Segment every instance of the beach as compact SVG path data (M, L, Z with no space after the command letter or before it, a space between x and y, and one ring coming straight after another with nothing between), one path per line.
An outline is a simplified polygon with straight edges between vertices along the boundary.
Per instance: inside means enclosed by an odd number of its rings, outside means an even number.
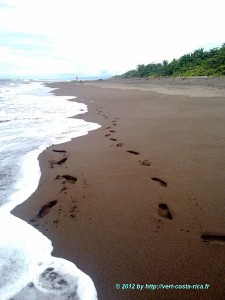
M225 162L224 150L225 142L225 78L180 78L176 79L128 80L102 80L90 82L66 82L48 84L55 89L54 94L65 96L76 96L75 101L88 105L88 112L75 117L100 124L101 128L63 144L53 145L39 155L41 177L38 188L28 200L15 208L12 213L35 227L51 240L54 248L53 255L72 261L80 269L91 277L96 287L99 300L184 299L192 300L225 299L224 277L225 245L225 209L224 202Z

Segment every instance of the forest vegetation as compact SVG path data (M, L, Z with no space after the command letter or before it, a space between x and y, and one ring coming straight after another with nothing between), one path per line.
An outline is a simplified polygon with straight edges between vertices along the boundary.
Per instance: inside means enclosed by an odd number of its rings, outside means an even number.
M161 63L151 63L147 65L142 64L138 65L135 70L131 70L121 75L115 77L126 78L136 78L159 77L181 77L204 76L225 76L225 42L221 47L215 48L205 52L203 48L196 50L192 53L185 54L178 59L174 59L169 63L166 59Z

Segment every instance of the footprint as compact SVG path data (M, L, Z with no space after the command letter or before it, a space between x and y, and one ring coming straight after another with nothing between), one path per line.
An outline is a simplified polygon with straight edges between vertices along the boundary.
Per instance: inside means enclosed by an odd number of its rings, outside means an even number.
M127 151L126 152L136 155L139 155L140 153L135 151L129 150Z
M43 205L37 215L38 218L42 218L43 217L49 213L51 208L57 204L57 200L54 200L47 203L48 204Z
M105 134L106 137L110 136L110 134Z
M61 177L72 183L75 183L77 180L77 178L73 176L69 175L62 175Z
M57 161L53 160L49 161L50 168L53 168L55 164L61 165L67 161L67 158L64 158L59 161Z
M164 181L158 178L154 177L150 178L154 181L160 182L159 183L160 185L166 187L167 185L168 184Z
M201 235L201 237L202 238L204 242L208 242L221 243L225 243L225 235L213 234L205 234Z
M158 214L159 216L163 218L165 218L169 220L172 220L173 218L171 213L167 205L162 203L160 205L159 203Z
M111 133L115 133L117 131L113 130L110 130Z
M62 179L63 178L71 182L71 183L75 183L77 180L77 178L73 176L69 175L61 175L63 176L57 175L55 178L55 180Z
M117 139L111 138L110 139L110 140L115 141L117 141Z
M54 149L51 151L61 153L66 153L68 151L62 150L58 150Z
M150 164L149 160L148 161L147 159L143 161L142 160L141 165L146 166L150 166Z
M120 143L116 144L116 147L122 147L123 145L123 143Z

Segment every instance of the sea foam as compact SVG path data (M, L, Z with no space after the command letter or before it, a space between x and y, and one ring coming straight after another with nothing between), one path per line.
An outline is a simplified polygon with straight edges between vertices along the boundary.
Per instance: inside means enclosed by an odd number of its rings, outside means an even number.
M24 221L10 214L13 208L27 199L37 188L40 177L40 170L37 156L48 146L68 141L72 138L87 134L91 130L99 128L98 124L77 120L70 117L87 111L87 107L83 104L67 101L67 99L72 99L76 97L58 97L48 94L52 90L36 82L25 84L11 82L0 87L0 137L2 162L0 166L0 173L2 181L0 204L0 300L7 300L34 300L69 299L92 300L97 299L97 293L92 279L76 267L73 263L61 258L51 256L53 248L51 241L36 229Z

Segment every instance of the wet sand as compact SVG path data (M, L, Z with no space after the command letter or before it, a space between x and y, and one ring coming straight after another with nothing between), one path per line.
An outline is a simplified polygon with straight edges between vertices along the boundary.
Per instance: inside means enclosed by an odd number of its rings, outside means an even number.
M56 95L77 95L76 101L88 104L88 114L77 116L88 121L99 123L102 127L70 142L50 147L39 156L42 176L37 190L26 202L14 209L13 214L27 221L51 239L54 247L53 255L65 258L73 262L93 279L100 300L182 299L195 300L225 299L224 274L225 250L225 209L224 202L225 162L224 150L225 146L225 79L207 79L117 80L75 83L55 83L50 86L60 88L54 91ZM189 284L210 285L208 289L168 289L151 290L149 284L185 285ZM116 289L116 284L120 284L120 288Z

